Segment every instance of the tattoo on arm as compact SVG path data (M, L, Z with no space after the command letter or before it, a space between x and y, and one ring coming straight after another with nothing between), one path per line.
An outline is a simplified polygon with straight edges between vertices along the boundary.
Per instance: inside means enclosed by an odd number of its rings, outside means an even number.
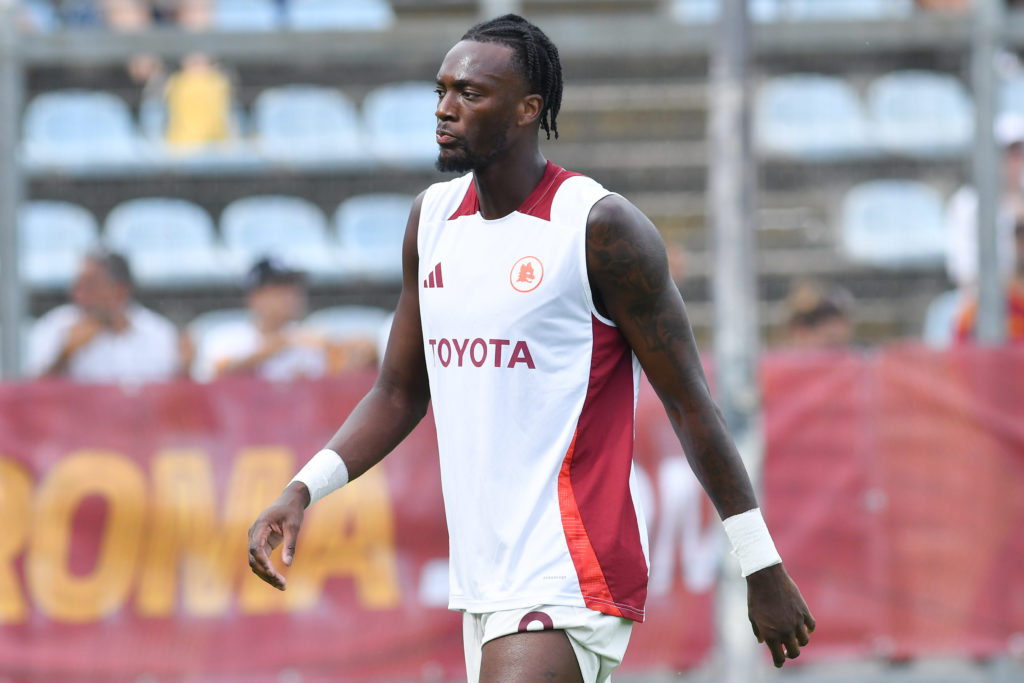
M650 381L663 403L693 470L723 517L756 507L752 486L720 412L712 401L698 351L680 294L670 277L665 249L657 230L641 212L623 199L616 197L600 201L594 208L588 222L587 247L588 274L595 303L601 313L614 321L640 361Z

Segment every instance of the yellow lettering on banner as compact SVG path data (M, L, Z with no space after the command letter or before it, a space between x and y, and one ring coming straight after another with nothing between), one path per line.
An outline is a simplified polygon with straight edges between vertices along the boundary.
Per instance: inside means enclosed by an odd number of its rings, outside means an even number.
M159 452L153 459L151 467L152 486L151 505L151 521L145 542L144 556L135 602L139 614L151 617L171 616L175 610L182 567L207 562L204 552L223 535L223 530L216 515L214 482L209 459L202 451L183 450Z
M96 620L117 610L123 605L131 588L146 509L146 482L137 465L122 455L104 451L79 451L55 464L40 486L36 502L36 517L26 565L26 581L33 601L43 613L55 620L69 622L84 622ZM84 499L94 495L102 497L109 506L97 560L90 574L83 576L72 575L69 566L72 527L76 511Z
M220 524L216 524L211 511L207 513L211 522L190 532L198 535L197 554L189 555L184 572L184 606L187 612L201 616L213 616L226 613L230 605L233 591L242 575L251 575L247 560L247 530L263 508L276 499L293 474L294 459L290 450L279 447L261 447L244 449L236 459L227 488L223 518Z
M13 564L22 552L29 533L32 478L29 472L19 463L0 457L0 518L4 527L0 535L0 623L23 622L27 618L28 608Z
M340 491L327 496L308 509L298 540L295 559L287 574L287 590L282 593L271 588L251 574L243 584L239 605L242 612L251 614L287 610L291 611L311 609L321 597L326 579L345 577L354 580L357 598L364 608L378 610L398 607L401 598L397 571L392 504L382 468L375 467ZM274 556L275 567L282 568L279 549Z

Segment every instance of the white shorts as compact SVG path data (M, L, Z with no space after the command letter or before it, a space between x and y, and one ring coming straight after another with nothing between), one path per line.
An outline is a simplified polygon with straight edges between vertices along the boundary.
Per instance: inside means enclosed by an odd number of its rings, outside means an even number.
M480 674L482 647L488 641L518 632L541 630L564 630L578 660L584 683L603 683L609 680L612 672L621 662L628 644L633 624L631 620L604 614L584 607L541 605L532 607L483 613L464 612L463 625L465 656L469 683L478 683Z

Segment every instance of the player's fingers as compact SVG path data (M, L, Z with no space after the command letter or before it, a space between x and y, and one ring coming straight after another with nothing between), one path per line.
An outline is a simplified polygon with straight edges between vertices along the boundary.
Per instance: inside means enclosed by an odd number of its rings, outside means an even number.
M778 668L782 667L785 661L786 657L782 643L780 641L771 639L766 639L766 643L771 653L774 665Z
M800 624L797 629L796 635L797 637L797 642L802 646L806 646L809 642L809 634L807 628L804 624Z
M807 627L809 633L813 633L816 627L816 622L812 615L808 611L804 618L804 622Z
M787 658L794 659L800 655L800 647L795 634L790 634L784 642Z
M255 574L268 583L281 590L285 589L285 580L276 570L269 558L270 545L268 539L272 531L268 525L261 525L250 534L249 553L249 566Z
M298 525L292 524L286 524L283 529L283 538L282 559L286 566L291 566L297 542L297 537L299 529Z
M754 635L759 643L765 642L760 633L756 623L751 619L750 621Z

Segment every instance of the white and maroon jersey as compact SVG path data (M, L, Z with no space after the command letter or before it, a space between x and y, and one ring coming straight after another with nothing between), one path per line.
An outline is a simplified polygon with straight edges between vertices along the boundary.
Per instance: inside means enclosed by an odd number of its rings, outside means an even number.
M595 310L588 280L585 249L586 223L593 204L610 193L592 180L549 163L541 181L519 210L495 221L482 218L472 174L428 188L423 198L418 233L420 304L424 346L439 447L443 491L450 538L450 608L482 613L539 604L582 606L638 621L643 619L648 575L646 526L637 503L632 462L634 415L640 365L617 328Z

